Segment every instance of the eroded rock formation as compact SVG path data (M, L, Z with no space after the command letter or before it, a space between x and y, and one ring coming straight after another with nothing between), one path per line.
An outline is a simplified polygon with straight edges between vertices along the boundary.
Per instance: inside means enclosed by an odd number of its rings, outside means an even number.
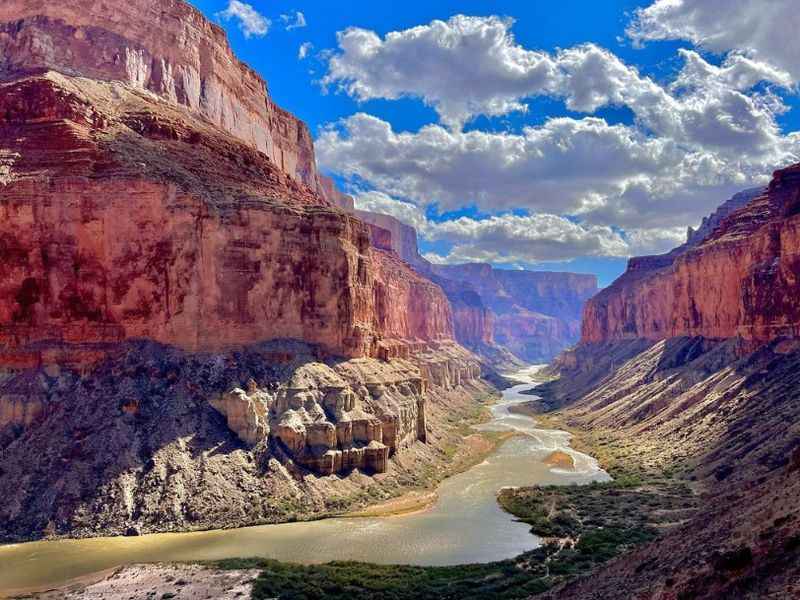
M783 336L796 337L800 332L800 296L796 293L800 274L800 215L800 165L777 171L767 191L727 217L703 241L666 255L631 259L626 273L586 304L582 332L582 341L593 342L640 338L654 340L685 336L700 336L717 339L740 337L757 345Z
M216 353L191 353L151 342L127 341L108 348L103 358L79 371L66 367L0 369L0 540L6 542L53 536L114 535L241 526L319 516L363 506L367 497L384 498L410 487L427 485L447 471L449 459L441 448L456 446L461 438L455 427L478 409L491 389L477 378L480 370L474 356L450 341L417 351L412 360L344 359L329 356L319 348L294 341L277 341Z
M307 362L294 369L289 377L271 390L260 389L254 381L249 382L247 391L236 387L212 399L211 404L227 417L228 426L246 443L252 445L274 441L299 464L323 475L360 469L369 472L383 473L387 470L389 457L410 444L426 440L425 399L421 373L413 364L403 361L384 363L367 359L340 362L331 366L318 362Z
M652 474L684 479L703 497L697 514L652 542L552 594L559 598L698 598L795 597L800 566L800 513L796 502L800 481L794 465L800 446L797 425L800 414L800 294L800 260L800 165L777 171L764 194L744 193L727 202L682 246L665 255L632 259L625 274L586 305L582 341L576 348L561 355L553 366L561 377L537 389L543 409L557 408L570 425L587 431Z
M239 61L230 49L224 31L183 0L135 0L131 2L87 2L79 0L48 1L44 0L6 0L0 6L0 78L9 78L21 73L45 69L105 81L120 81L133 89L151 92L167 102L184 107L201 116L267 156L280 170L317 191L323 190L317 172L312 139L305 124L273 103L269 97L266 84L257 73Z

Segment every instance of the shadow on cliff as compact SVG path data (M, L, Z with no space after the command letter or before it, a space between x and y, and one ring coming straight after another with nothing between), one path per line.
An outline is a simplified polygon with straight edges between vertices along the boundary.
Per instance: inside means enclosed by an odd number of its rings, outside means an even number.
M251 379L265 390L277 385L282 365L267 362L259 351L244 351L218 355L192 355L150 342L128 342L116 348L113 355L85 374L64 370L56 374L52 368L20 372L2 382L0 395L15 394L44 402L44 414L28 428L7 428L0 440L0 537L4 541L35 539L49 534L118 533L165 529L165 523L177 528L235 525L248 513L248 520L270 520L270 479L263 477L268 468L269 451L263 444L248 450L228 428L224 417L209 405L208 398L234 386L244 387Z

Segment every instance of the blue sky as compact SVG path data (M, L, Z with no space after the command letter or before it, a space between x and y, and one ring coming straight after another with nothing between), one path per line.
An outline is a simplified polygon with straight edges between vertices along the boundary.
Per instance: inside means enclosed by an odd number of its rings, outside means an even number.
M486 260L501 267L594 272L605 286L624 269L627 255L663 251L679 243L683 232L736 190L764 182L770 171L796 159L795 141L790 134L800 128L791 40L784 54L774 39L748 38L748 27L757 19L776 19L775 37L796 30L784 12L756 11L746 0L725 0L726 24L734 32L724 37L711 29L720 0L666 1L559 1L293 2L249 0L231 8L231 0L192 0L196 7L225 27L237 55L265 76L275 101L307 122L318 141L320 164L367 209L387 211L420 228L422 250L439 261ZM517 91L517 72L539 59L551 64L550 82ZM485 88L465 112L459 109L459 90L436 87L438 67L443 80L469 81L463 95ZM239 15L244 4L272 24L246 36ZM485 32L500 35L500 53L473 41ZM400 73L392 86L384 87L381 77L391 70ZM496 108L496 101L526 106L528 111ZM352 28L360 32L342 40L337 34ZM442 52L440 64L430 58L432 47ZM791 1L775 0L775 6L791 10ZM305 59L297 57L301 43L309 48ZM479 18L466 21L451 20L456 14ZM401 41L389 42L385 36L392 31ZM668 123L659 115L675 108ZM371 43L378 55L361 53ZM428 162L442 162L428 171Z

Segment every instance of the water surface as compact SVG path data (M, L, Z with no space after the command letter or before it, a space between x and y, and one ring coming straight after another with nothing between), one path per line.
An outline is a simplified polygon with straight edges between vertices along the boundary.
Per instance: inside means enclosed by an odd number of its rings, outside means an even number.
M530 367L512 376L521 383L504 391L502 400L492 407L493 420L479 428L494 431L514 431L521 434L508 440L484 462L443 482L439 488L439 499L430 509L408 515L368 518L343 518L202 532L39 542L0 546L0 593L43 590L62 585L74 579L127 563L142 562L209 560L234 557L257 556L304 563L327 562L333 560L356 560L390 564L445 565L494 561L513 557L539 546L539 539L531 534L527 525L517 522L500 508L495 495L501 487L540 484L577 484L609 479L594 459L569 447L569 433L538 429L533 418L509 412L509 407L532 399L519 392L530 389L538 367ZM575 464L574 470L553 468L542 462L554 449L570 454Z

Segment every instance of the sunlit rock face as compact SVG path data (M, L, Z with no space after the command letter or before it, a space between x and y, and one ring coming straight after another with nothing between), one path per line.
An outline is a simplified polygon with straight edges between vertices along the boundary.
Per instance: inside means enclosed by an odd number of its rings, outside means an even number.
M119 83L94 81L51 72L0 83L0 176L3 182L1 242L6 259L0 265L0 345L6 361L36 364L48 351L32 347L43 341L89 344L115 342L129 338L148 338L190 350L210 350L276 338L296 338L323 345L332 353L348 356L376 355L387 338L417 342L453 338L451 315L442 291L401 263L394 264L371 250L367 227L279 169L266 156L178 107L164 104Z
M588 342L641 338L655 340L684 336L701 336L715 339L741 337L755 345L786 336L795 338L800 332L800 297L797 292L800 269L800 165L776 172L768 190L728 216L701 242L666 255L631 259L626 273L586 305L581 340Z
M266 84L257 73L239 61L231 51L224 31L182 0L136 0L128 2L87 2L80 0L49 2L45 0L5 0L0 7L0 77L41 69L55 70L65 74L77 74L97 80L123 82L133 89L151 92L163 100L186 108L207 119L250 146L262 152L282 171L317 191L323 191L317 173L312 139L305 124L273 103L269 97Z

